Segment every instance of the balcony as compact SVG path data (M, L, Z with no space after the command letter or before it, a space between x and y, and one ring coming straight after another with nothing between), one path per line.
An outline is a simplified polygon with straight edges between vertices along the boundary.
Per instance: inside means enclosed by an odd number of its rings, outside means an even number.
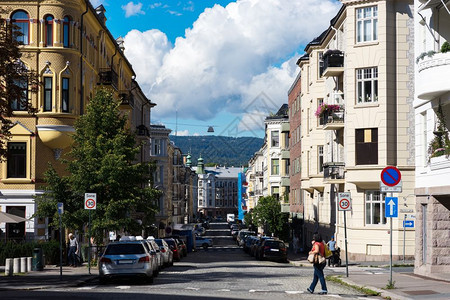
M111 85L116 91L118 88L118 74L111 68L101 68L99 74L99 80L98 84L105 85Z
M256 171L255 173L256 177L263 177L263 172L261 171Z
M341 75L344 71L344 54L342 51L338 50L327 50L323 55L324 69L323 76L326 77L337 76Z
M337 92L333 92L329 98L328 102L329 104L344 105L344 93L335 91Z
M150 133L148 128L144 125L143 124L138 126L137 125L136 131L136 135L139 137L150 137Z
M126 106L134 107L134 99L130 92L125 90L119 92L119 98L121 101L121 105Z
M450 74L450 52L445 53L437 53L429 57L426 56L418 61L418 72L416 90L418 98L425 100L431 100L440 96L441 95L450 91L450 86L448 83L448 74Z
M345 164L344 162L328 162L323 164L324 183L344 183L345 181L345 174L344 170Z
M286 187L290 186L290 178L288 177L283 176L281 179L281 186Z
M345 113L344 112L344 108L339 109L341 110L335 111L328 111L324 113L323 124L323 129L326 130L334 130L343 129L345 125L344 120Z

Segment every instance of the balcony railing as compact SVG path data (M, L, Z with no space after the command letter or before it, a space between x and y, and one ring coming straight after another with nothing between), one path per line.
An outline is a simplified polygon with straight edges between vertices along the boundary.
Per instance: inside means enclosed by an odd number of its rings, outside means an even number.
M323 76L327 77L340 75L343 71L344 63L344 54L342 51L338 50L327 50L323 55L324 69Z
M328 102L329 104L333 104L342 105L344 104L344 93L340 92L333 92Z
M118 88L118 74L111 68L101 68L99 74L99 84L106 85L110 85L115 89L117 90Z
M256 171L255 174L257 177L262 177L263 176L263 172L261 171Z
M133 107L134 107L134 99L132 95L129 91L124 90L119 92L119 97L121 100L121 105L127 105Z
M323 164L323 168L324 180L343 180L345 175L344 171L345 163L343 162L328 162Z
M344 127L344 118L345 114L344 112L344 108L339 109L341 110L335 111L324 112L323 125L323 129L328 130L334 130L339 129Z
M138 126L137 125L136 131L136 135L142 137L146 136L147 137L151 136L150 135L149 129L144 125L143 124Z

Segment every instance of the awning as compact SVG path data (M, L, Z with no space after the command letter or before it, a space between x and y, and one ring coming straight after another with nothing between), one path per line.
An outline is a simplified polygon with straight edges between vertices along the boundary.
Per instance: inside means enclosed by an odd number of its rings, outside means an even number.
M450 15L450 11L449 8L445 5L450 1L448 0L428 0L425 4L421 5L418 9L419 14L422 10L430 8L434 8L442 4L443 6L447 11Z

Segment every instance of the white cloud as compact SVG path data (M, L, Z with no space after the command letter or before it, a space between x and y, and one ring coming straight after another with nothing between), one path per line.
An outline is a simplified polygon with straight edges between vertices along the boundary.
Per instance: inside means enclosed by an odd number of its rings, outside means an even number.
M181 131L173 132L172 135L183 136L188 136L190 135L189 130L183 130Z
M176 11L172 10L167 10L168 13L172 15L179 16L183 15L182 14Z
M161 2L157 2L157 3L150 4L149 7L152 9L154 9L162 6L162 3Z
M330 19L337 13L340 3L333 0L239 0L224 7L217 5L204 11L190 29L186 29L186 36L177 38L174 45L170 45L165 35L156 29L145 32L132 31L125 36L126 54L136 70L137 79L149 97L158 105L154 111L155 116L162 118L173 116L174 107L178 109L178 118L212 119L218 112L225 110L248 113L257 112L267 112L268 108L255 104L254 100L260 95L264 95L265 103L270 103L270 110L276 112L280 105L287 102L287 92L299 71L295 63L306 44L328 27ZM241 126L249 119L242 119Z
M131 1L125 5L122 5L121 7L125 12L125 17L135 16L136 15L141 14L145 15L145 13L146 12L142 11L142 5L144 4L140 3L134 4L135 3Z
M193 1L188 1L184 7L183 6L183 10L188 11L194 11L195 7Z
M90 0L91 3L94 8L95 8L102 4L105 5L107 4L105 2L107 1L101 0Z

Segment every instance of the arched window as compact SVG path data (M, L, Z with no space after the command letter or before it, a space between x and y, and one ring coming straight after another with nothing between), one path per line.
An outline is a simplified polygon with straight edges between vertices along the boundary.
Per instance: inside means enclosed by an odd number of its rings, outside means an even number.
M53 46L53 16L49 15L45 17L45 45L48 46Z
M71 19L69 16L65 16L63 20L63 45L66 49L67 48L70 46L70 23Z
M14 12L11 18L12 24L16 27L13 29L20 33L19 34L16 38L18 42L22 43L24 45L28 45L29 43L29 16L27 12L21 10Z

